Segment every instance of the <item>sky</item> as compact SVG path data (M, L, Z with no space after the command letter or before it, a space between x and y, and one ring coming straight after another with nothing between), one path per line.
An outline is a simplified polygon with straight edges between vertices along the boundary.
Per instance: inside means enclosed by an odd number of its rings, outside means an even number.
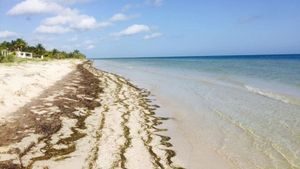
M24 38L31 46L41 42L49 51L54 48L67 51L78 49L91 58L122 57L191 56L221 55L274 54L283 54L300 53L300 0L294 0L0 0L0 41L7 41L18 38Z

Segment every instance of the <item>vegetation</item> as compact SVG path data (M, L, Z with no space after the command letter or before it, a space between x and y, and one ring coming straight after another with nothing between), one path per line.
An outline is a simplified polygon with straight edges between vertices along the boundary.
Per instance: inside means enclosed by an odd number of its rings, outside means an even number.
M25 40L19 38L15 40L10 41L12 42L5 41L1 43L0 44L0 51L5 50L9 51L9 56L2 56L0 52L0 63L5 62L13 62L16 60L15 55L12 53L18 50L24 52L29 52L33 53L33 57L36 58L40 58L40 56L44 56L44 60L55 59L65 59L70 58L83 59L87 57L78 50L75 50L71 52L60 51L56 49L54 49L50 51L46 50L44 46L40 43L34 46L30 46Z
M16 58L15 55L9 55L5 57L0 55L0 63L13 62L14 62Z

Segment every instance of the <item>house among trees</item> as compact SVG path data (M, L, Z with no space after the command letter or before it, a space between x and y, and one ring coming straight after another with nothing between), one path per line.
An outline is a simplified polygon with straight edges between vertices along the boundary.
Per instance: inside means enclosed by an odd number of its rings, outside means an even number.
M28 59L37 58L43 59L43 56L39 50L34 47L28 46L27 42L22 39L19 39L15 40L10 41L12 42L7 42L5 41L0 44L1 54L1 56L7 57L8 56L13 56L19 58L24 58ZM44 51L46 50L42 47Z
M12 40L11 42L3 41L0 45L0 63L3 62L12 62L17 58L33 59L34 58L45 59L43 58L51 59L55 59L76 58L84 58L87 57L78 50L75 50L71 52L60 51L56 49L50 50L51 51L46 50L42 44L38 44L34 46L28 45L27 42L22 39L18 38L20 39Z
M15 56L21 58L27 58L32 59L33 58L33 54L29 52L15 51Z
M1 56L4 56L5 57L9 55L15 55L15 57L21 58L25 58L32 59L33 57L33 53L29 52L16 51L10 52L6 49L2 49L1 52ZM39 58L43 59L43 55L42 54Z
M3 49L2 51L1 49L1 56L5 56L4 57L8 56L9 52L7 49Z

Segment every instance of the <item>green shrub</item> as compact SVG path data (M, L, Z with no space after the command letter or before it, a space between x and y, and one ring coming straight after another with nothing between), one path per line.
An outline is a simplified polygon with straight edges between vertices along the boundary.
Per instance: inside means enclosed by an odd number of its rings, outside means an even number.
M7 56L0 56L0 61L1 63L14 62L16 57L13 55L9 55Z

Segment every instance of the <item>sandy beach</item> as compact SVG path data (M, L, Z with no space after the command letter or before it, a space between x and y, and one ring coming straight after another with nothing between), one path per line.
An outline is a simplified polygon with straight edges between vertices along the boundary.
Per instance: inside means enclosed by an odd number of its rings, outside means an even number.
M43 91L51 86L56 82L61 79L76 68L76 65L82 61L78 60L62 60L60 61L36 62L21 64L13 65L9 66L0 64L0 113L0 119L5 116L9 115L11 113L16 111L27 103L32 99L40 95Z
M149 98L150 92L139 88L120 76L98 70L92 67L90 63L77 60L64 60L60 61L30 63L8 66L0 65L0 113L0 168L33 169L63 169L67 168L78 169L86 168L90 169L103 168L178 168L182 167L176 158L176 154L170 142L171 138L165 135L165 129L160 126L168 117L157 117L155 111L159 106L153 104Z

